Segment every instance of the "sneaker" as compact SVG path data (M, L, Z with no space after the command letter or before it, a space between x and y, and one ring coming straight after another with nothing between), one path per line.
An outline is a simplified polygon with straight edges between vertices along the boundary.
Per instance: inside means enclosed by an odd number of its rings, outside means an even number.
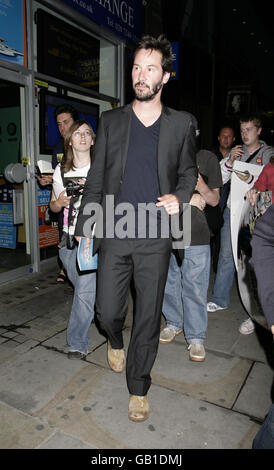
M208 302L207 305L207 311L210 312L215 312L219 310L223 310L228 308L226 307L222 307L217 304L213 302Z
M182 333L182 329L178 330L173 329L175 328L170 327L166 327L161 331L159 340L161 344L168 344L172 342L176 336Z
M255 329L255 325L251 319L249 318L241 324L239 328L239 332L244 335L247 335L253 333Z
M191 344L188 346L189 354L189 359L193 361L200 362L204 361L205 359L205 350L203 344Z
M86 356L87 355L79 351L69 351L68 354L68 359L84 359Z

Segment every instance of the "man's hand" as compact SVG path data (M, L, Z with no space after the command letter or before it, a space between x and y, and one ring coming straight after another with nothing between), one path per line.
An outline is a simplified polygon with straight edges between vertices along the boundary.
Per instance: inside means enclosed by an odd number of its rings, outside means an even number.
M243 150L242 145L238 145L234 147L233 147L231 151L229 159L228 158L228 163L231 165L233 165L234 161L238 158L243 154Z
M195 190L198 191L205 203L213 207L214 207L219 204L220 195L219 188L213 188L211 189L205 182L203 178L200 174L198 174L198 178ZM199 201L199 206L201 205L201 201Z
M247 192L245 196L248 200L252 206L254 206L256 202L257 198L259 194L259 192L256 188L252 188Z
M67 207L69 205L70 201L70 200L72 196L67 196L66 194L66 190L65 190L61 192L57 200L57 203L62 207Z
M198 208L199 210L203 211L206 205L206 203L205 201L200 194L195 194L197 193L193 194L189 204Z
M85 246L87 248L89 248L91 243L91 239L86 237L85 238ZM84 237L78 236L73 237L75 238L78 243L80 242L81 238L84 238Z
M164 207L168 215L173 215L179 213L179 208L180 204L179 200L176 195L171 194L167 194L160 197L158 197L159 202L155 204L158 207Z
M199 192L200 193L201 193L208 190L208 187L203 178L200 174L199 172L198 177L197 183L195 189L195 190Z
M37 180L38 180L40 185L42 186L46 186L53 183L53 176L51 175L40 175L42 176L37 176Z
M238 170L235 170L235 174L236 174L238 178L245 182L248 181L248 180L250 177L251 176L248 170L247 170L244 172L245 174L238 172L236 171Z

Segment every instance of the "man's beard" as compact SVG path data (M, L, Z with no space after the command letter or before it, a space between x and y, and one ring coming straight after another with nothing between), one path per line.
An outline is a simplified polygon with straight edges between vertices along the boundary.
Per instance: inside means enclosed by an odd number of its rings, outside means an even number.
M137 82L134 87L133 90L134 90L135 98L136 99L143 102L152 100L158 93L161 89L163 85L162 80L162 78L160 81L153 86L152 91L151 91L148 93L143 95L141 94L139 95L137 89L136 91L136 86L141 85L139 84L144 84L144 82Z

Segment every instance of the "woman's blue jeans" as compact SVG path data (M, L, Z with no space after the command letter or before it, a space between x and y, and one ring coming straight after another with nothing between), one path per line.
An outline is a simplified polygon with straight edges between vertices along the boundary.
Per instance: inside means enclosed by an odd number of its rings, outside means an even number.
M71 309L67 332L67 341L71 351L78 351L87 354L90 341L88 330L94 318L94 308L96 292L96 271L81 272L78 268L77 263L77 247L71 250L64 247L59 250L60 258L67 273L67 275L74 287L74 294L72 307Z
M200 246L191 246L186 248L184 252L184 258L180 267L178 264L175 255L171 254L167 281L166 284L162 311L165 317L167 326L172 326L178 330L184 328L185 337L188 344L203 344L206 336L207 324L208 317L207 312L207 294L209 282L210 268L210 245L204 245Z

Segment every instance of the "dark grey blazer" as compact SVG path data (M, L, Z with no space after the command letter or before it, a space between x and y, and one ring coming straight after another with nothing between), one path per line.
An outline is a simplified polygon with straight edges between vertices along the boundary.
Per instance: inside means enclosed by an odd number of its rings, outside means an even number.
M75 235L90 236L90 223L95 220L91 218L90 203L97 203L105 207L105 199L107 195L114 195L114 204L121 188L127 156L131 124L132 103L123 107L108 111L102 113L97 132L92 164L87 177L81 205L76 226ZM161 195L174 193L179 199L181 203L189 202L197 182L196 151L196 138L192 115L186 112L176 110L163 106L160 125L158 148L158 176ZM95 251L99 247L98 240L95 241Z

